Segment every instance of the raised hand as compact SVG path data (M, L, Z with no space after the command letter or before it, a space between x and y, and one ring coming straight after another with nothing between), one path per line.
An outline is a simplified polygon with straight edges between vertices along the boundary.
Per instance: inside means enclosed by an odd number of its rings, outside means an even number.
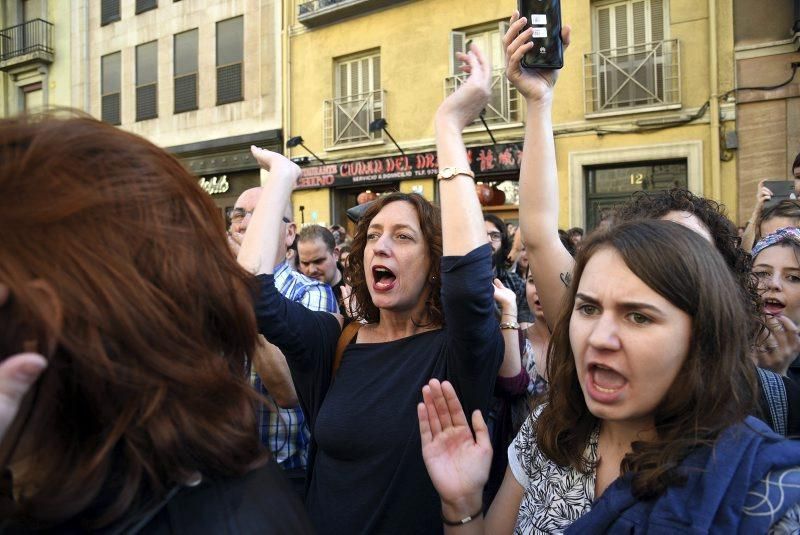
M436 115L437 124L445 123L453 127L459 132L478 118L479 114L487 105L491 96L492 67L490 62L479 48L473 43L468 54L457 53L457 58L465 63L461 67L462 71L469 74L467 80L454 92L447 97L438 108Z
M513 322L517 321L517 296L514 291L504 286L502 282L498 279L494 279L493 283L494 289L494 299L502 313L501 322L513 321Z
M251 153L259 164L261 168L269 172L273 176L284 178L291 181L292 188L296 187L297 183L297 179L301 176L301 169L292 161L281 154L264 149L255 146L251 146Z
M800 351L800 337L798 326L786 316L779 315L766 318L766 323L770 333L766 338L756 349L756 357L759 366L785 376L790 365Z
M523 96L530 102L552 99L552 92L558 76L559 70L555 69L526 69L521 66L522 57L534 46L531 40L532 28L521 32L526 23L526 17L520 17L519 11L515 11L510 20L510 26L503 39L503 43L506 49L506 75L508 79ZM564 26L561 33L564 51L569 46L571 30L570 26Z
M479 411L475 411L472 416L472 424L475 431L474 439L461 405L451 384L433 379L423 389L424 403L418 404L418 415L422 444L422 452L426 467L433 483L443 502L455 506L463 503L465 514L473 514L476 502L480 506L482 490L488 478L492 455L492 450L486 425Z

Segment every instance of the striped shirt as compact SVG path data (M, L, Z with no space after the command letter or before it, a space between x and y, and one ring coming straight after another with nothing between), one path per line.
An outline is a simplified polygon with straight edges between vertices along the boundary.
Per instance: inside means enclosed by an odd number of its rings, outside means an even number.
M259 429L261 442L269 448L278 464L284 469L305 468L307 464L308 448L310 441L310 433L303 413L300 407L285 409L276 406L277 412L262 404L259 410ZM302 304L310 310L338 313L338 303L330 286L317 280L312 279L292 270L284 261L274 271L275 288L288 299ZM254 386L262 395L270 396L258 375L253 372L252 378Z

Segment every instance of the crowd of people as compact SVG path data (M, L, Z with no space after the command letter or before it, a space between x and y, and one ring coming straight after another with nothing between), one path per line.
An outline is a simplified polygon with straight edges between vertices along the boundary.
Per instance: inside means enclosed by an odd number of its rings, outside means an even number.
M343 226L295 225L290 199L301 169L281 154L253 147L251 152L269 178L237 199L227 228L210 198L176 159L145 140L87 117L51 115L0 120L0 449L0 532L105 533L799 533L800 525L800 315L800 201L770 202L773 192L760 183L752 222L739 232L719 204L681 189L634 194L593 231L559 229L559 190L551 114L558 70L523 70L519 61L532 45L525 18L514 13L505 37L507 78L526 101L525 145L519 173L519 224L482 213L462 134L489 102L493 70L477 46L458 56L467 79L440 104L433 120L439 169L437 206L416 193L387 192L365 206L351 237Z

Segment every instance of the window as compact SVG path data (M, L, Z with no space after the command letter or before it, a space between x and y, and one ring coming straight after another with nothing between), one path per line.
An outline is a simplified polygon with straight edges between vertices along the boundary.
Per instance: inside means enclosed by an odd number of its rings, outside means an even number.
M157 8L158 4L158 0L136 0L136 7L135 12L137 15L143 12L151 10Z
M660 41L665 38L664 25L664 0L629 0L627 1L597 6L595 12L595 50L611 50Z
M195 29L174 35L174 114L198 109L198 30Z
M383 92L381 90L381 67L380 54L369 53L355 58L351 57L337 61L334 70L334 99L326 102L325 117L325 127L328 146L382 139L382 131L369 132L369 123L384 116Z
M101 25L105 25L120 20L120 0L101 0Z
M216 26L216 55L217 77L217 105L243 100L243 16L234 18L218 22Z
M140 45L136 47L136 121L140 121L157 117L157 42L153 41L148 43Z
M507 21L501 21L472 29L459 31L452 31L450 37L450 74L445 81L445 89L446 95L452 93L467 79L467 75L460 71L461 62L457 58L457 52L467 52L468 43L474 43L491 59L493 67L492 92L491 100L484 113L484 118L487 123L510 123L518 121L519 101L517 92L507 80L504 71L504 63L505 51L502 40L509 26Z
M667 27L664 0L627 0L600 4L595 6L593 14L594 32L594 52L585 57L585 74L588 78L587 91L593 100L594 111L606 111L619 108L679 103L679 58L677 40L666 40L665 31Z
M121 82L121 53L118 52L101 57L101 116L102 120L116 126L122 123L120 114L121 104L121 96L120 92Z

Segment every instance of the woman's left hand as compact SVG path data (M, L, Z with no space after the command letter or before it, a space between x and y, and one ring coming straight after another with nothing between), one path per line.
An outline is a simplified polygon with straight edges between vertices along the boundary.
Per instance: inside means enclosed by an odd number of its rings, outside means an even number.
M502 282L499 279L495 278L493 282L494 292L494 299L504 315L513 315L516 321L517 305L517 296L514 291L504 286Z
M443 101L436 113L436 123L440 126L451 126L460 132L467 126L477 119L481 112L487 105L492 94L491 83L493 75L491 63L480 49L474 43L470 46L470 50L468 54L458 53L457 58L465 63L460 69L469 75L466 81Z
M769 334L765 341L757 347L756 354L758 365L781 375L786 375L792 362L800 352L800 334L797 325L786 316L780 315L772 317L768 317L766 321L769 330Z

